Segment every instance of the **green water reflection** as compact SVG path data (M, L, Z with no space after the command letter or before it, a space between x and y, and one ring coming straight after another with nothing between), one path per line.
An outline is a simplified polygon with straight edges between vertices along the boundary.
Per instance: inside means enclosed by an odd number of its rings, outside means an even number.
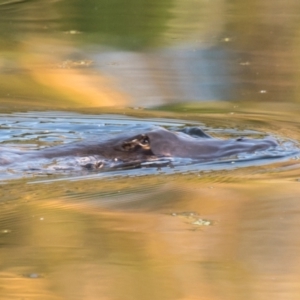
M84 106L113 106L117 105L148 106L187 101L239 100L246 101L279 101L298 102L299 88L299 41L299 19L296 12L300 10L299 3L295 0L272 3L265 1L258 3L227 1L222 0L214 1L172 0L145 2L147 1L41 1L1 1L0 6L0 42L1 46L0 73L1 80L0 89L1 102L15 102L28 105L61 107Z
M83 33L81 40L84 44L88 43L110 45L118 48L133 49L140 49L149 46L157 45L164 31L167 30L166 26L168 21L171 17L170 8L173 4L173 0L159 1L133 0L127 1L115 0L111 1L107 0L97 1L93 0L83 1L77 0L75 1L67 1L59 2L56 7L62 13L61 30L67 31L73 28Z

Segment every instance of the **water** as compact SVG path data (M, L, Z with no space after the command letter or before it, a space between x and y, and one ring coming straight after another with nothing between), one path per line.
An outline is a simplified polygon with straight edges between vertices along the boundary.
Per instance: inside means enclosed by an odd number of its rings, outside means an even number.
M110 136L120 132L161 126L176 131L188 126L201 126L208 134L225 139L242 135L254 138L270 136L280 142L280 155L270 156L238 157L234 160L204 163L173 160L174 168L166 166L111 170L96 172L84 170L73 161L73 169L60 172L41 161L31 161L39 169L29 170L26 165L0 170L0 299L167 299L256 299L299 299L299 267L300 179L298 150L300 138L299 123L299 63L298 20L300 1L211 1L201 0L125 1L88 0L84 1L0 0L0 135L1 157L7 149L28 151L103 136ZM6 151L7 159L13 159L11 151Z
M250 291L262 299L274 294L270 287L275 282L280 282L276 292L294 297L297 293L297 271L293 264L298 256L298 247L295 241L298 226L299 164L296 154L289 155L288 149L283 149L285 157L264 160L256 156L251 158L246 165L244 161L203 164L186 164L172 168L148 168L102 172L71 172L50 174L33 172L18 174L15 169L9 181L6 173L1 173L5 177L0 192L1 201L0 230L2 266L1 278L4 298L42 294L49 298L68 299L93 298L97 295L121 299L124 292L130 288L129 298L137 293L165 299L178 298L181 294L192 295L210 295L212 286L216 288L216 300L222 291L221 299L233 297L245 298ZM243 135L255 138L270 135L297 150L297 126L287 120L282 120L283 114L271 114L258 117L256 113L243 115L243 121L237 121L244 112L240 109L231 120L224 118L228 113L203 113L197 118L191 113L185 113L186 120L178 113L130 110L132 116L103 114L88 114L64 112L37 112L1 114L2 147L22 148L26 150L77 141L102 134L116 134L125 129L147 128L158 125L178 130L188 126L200 126L209 134L224 138ZM278 131L277 121L287 126ZM294 280L296 285L291 288L290 283ZM160 285L164 289L152 290ZM284 134L294 131L291 137ZM219 125L212 128L209 123ZM289 277L288 286L284 284Z

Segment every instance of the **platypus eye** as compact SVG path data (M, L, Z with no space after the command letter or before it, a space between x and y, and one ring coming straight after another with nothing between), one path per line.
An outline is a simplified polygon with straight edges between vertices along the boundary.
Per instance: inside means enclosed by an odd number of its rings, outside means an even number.
M149 137L145 135L141 135L141 137L139 141L141 143L138 143L142 146L145 146L149 145L149 141L150 143L149 138Z
M133 151L139 149L137 148L149 149L149 137L145 135L139 135L131 140L125 141L122 145L123 150L128 151Z

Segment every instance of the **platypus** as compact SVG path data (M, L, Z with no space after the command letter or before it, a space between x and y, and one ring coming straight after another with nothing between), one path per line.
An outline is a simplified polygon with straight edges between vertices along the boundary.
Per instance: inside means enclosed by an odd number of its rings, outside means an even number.
M210 160L243 153L252 153L259 151L275 148L278 144L274 139L268 138L259 139L251 138L239 138L223 140L211 137L198 129L197 138L182 132L175 132L159 127L157 127L152 130L146 131L139 133L127 133L118 135L111 139L99 142L95 141L85 141L52 147L26 152L22 155L26 158L31 159L36 157L49 158L53 158L67 156L75 156L79 157L96 155L105 159L110 159L123 161L140 160L146 160L150 158L171 157L188 158L200 160Z

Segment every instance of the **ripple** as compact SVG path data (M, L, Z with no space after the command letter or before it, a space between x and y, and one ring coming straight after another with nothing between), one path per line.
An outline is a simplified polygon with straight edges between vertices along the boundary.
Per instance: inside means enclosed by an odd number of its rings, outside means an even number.
M158 126L167 128L174 131L186 131L189 126L197 126L212 135L218 137L235 138L240 136L247 137L263 137L267 134L252 130L245 130L210 128L199 122L188 121L184 120L156 118L142 119L118 115L86 115L78 113L58 112L29 112L25 113L0 114L0 124L1 132L0 141L1 145L0 164L0 178L4 180L23 177L46 177L46 181L69 180L78 180L82 179L121 176L138 176L162 174L186 173L204 171L229 170L253 166L258 166L293 159L298 159L300 155L298 144L294 140L275 137L280 145L275 149L247 154L242 154L211 161L201 161L193 159L179 158L158 158L146 161L139 161L125 162L104 160L96 156L76 157L66 157L51 159L40 158L27 160L20 159L28 150L32 150L86 140L96 140L103 141L120 133L141 130L149 130Z

